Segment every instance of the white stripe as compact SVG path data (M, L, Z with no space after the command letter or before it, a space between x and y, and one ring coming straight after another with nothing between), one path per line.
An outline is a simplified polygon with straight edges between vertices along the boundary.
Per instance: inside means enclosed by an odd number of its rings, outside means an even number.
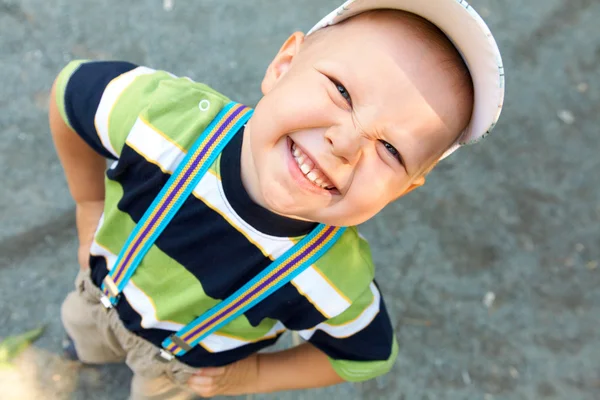
M252 341L248 341L218 334L219 333L213 333L201 341L202 346L209 351L215 353L234 349L252 343ZM278 321L273 327L273 328L257 341L270 337L274 337L278 333L285 331L285 328L282 323Z
M291 281L301 293L302 293L328 318L332 318L346 310L351 304L335 290L323 276L316 271L313 266L310 266Z
M94 234L94 237L96 237L98 233L104 222L104 218L105 216L104 212L102 212ZM93 244L92 245L93 247Z
M109 118L114 105L120 96L135 79L137 77L143 75L155 73L155 70L145 67L138 67L121 75L112 80L107 86L104 91L95 115L95 124L98 135L105 149L118 158L118 156L114 148L111 143L109 133Z
M311 329L299 331L299 335L306 340L310 339L317 329L322 330L330 336L337 338L342 338L349 337L367 327L380 311L380 294L374 283L370 283L370 289L374 298L371 304L354 320L348 323L341 325L330 325L325 322L318 325Z
M239 230L243 232L248 238L259 246L269 256L276 258L280 256L294 245L291 239L271 236L258 231L242 219L234 210L225 196L221 181L212 174L206 174L194 189L194 193L208 203L209 206L217 210L228 219L231 224Z
M280 256L293 246L293 242L287 238L270 236L258 231L246 222L235 212L225 196L221 181L212 174L207 173L196 186L193 191L195 195L205 201L209 207L217 210L228 219L230 223L261 248L266 255L274 259ZM127 139L127 143L149 160L157 164L164 170L169 172L174 171L185 156L184 152L157 132L143 121L138 118ZM328 318L332 318L347 309L351 305L328 281L311 266L291 281L300 292Z
M128 135L126 142L135 149L139 150L147 159L152 161L159 165L165 172L172 173L185 157L185 153L172 142L156 131L144 121L138 118Z
M100 245L94 240L92 244L90 249L90 253L95 256L102 256L106 259L107 267L109 271L113 268L116 261L117 256L111 252L110 252Z
M123 290L123 293L131 306L142 317L141 326L146 329L153 328L161 329L171 331L178 331L184 327L184 325L168 321L159 321L156 316L156 311L150 298L140 289L135 284L131 278Z

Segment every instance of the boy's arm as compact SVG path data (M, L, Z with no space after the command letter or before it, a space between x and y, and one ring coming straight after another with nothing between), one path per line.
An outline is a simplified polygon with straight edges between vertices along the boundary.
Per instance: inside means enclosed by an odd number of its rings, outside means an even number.
M385 374L392 368L398 352L398 347L384 302L374 281L343 313L324 322L309 330L299 331L300 336L309 342L291 349L274 353L262 353L221 368L203 368L189 382L192 389L202 396L227 395L270 392L328 386L346 381L363 381Z
M326 354L322 352L309 343L304 343L296 347L283 351L271 353L263 353L258 355L258 377L256 391L261 393L297 389L314 388L328 386L344 382L342 378L335 372Z
M104 173L106 166L105 158L98 154L72 129L67 125L60 114L57 102L56 91L57 82L55 81L50 95L49 118L50 127L57 153L64 170L66 178L72 197L77 204L91 202L104 201Z
M342 378L336 373L326 355L309 343L304 343L296 347L278 352L256 354L225 367L201 369L189 382L190 388L202 397L210 397L218 395L238 395L252 393L264 393L280 391L323 387L345 382Z
M50 97L49 114L49 124L56 150L60 161L63 167L70 192L76 204L76 222L79 241L78 260L81 268L88 268L89 251L98 223L103 211L104 203L104 174L106 163L105 158L98 154L75 132L65 122L60 114L57 102L56 91L57 81L53 85Z

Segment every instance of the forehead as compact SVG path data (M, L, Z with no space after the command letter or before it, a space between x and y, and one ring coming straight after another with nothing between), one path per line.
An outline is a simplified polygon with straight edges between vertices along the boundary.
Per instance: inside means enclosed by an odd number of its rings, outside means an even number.
M398 20L355 17L356 21L326 28L321 36L314 38L315 56L313 60L315 67L335 76L348 90L352 98L354 111L361 126L373 129L378 133L385 132L385 140L390 140L416 169L438 157L456 138L461 128L455 121L453 108L460 103L459 93L454 90L441 65L444 54L420 40L411 25Z

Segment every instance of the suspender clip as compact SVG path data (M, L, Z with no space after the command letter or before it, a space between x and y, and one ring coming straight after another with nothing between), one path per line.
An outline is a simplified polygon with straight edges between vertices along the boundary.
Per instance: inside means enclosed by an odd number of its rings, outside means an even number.
M115 305L120 298L121 294L117 286L113 280L110 275L107 275L103 281L104 286L115 301ZM100 301L107 310L113 308L113 303L107 295L103 294Z
M155 359L160 362L165 363L172 361L175 357L173 354L168 351L164 349L160 349L159 353L155 355Z
M110 300L107 296L103 295L100 297L100 301L101 303L107 310L113 308L113 306Z

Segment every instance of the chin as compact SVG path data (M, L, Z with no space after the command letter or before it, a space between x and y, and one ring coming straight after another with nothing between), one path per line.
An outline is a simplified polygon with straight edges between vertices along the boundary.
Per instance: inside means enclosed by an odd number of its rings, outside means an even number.
M274 213L286 216L291 214L294 211L299 211L297 202L296 204L296 199L281 187L271 184L261 190L261 193L265 207L266 208Z
M318 210L319 215L315 215L319 222L330 225L339 226L355 226L363 223L367 221L375 215L365 213L357 214L353 213L349 215L345 214L335 213L334 210L322 210ZM324 213L323 211L329 211Z

